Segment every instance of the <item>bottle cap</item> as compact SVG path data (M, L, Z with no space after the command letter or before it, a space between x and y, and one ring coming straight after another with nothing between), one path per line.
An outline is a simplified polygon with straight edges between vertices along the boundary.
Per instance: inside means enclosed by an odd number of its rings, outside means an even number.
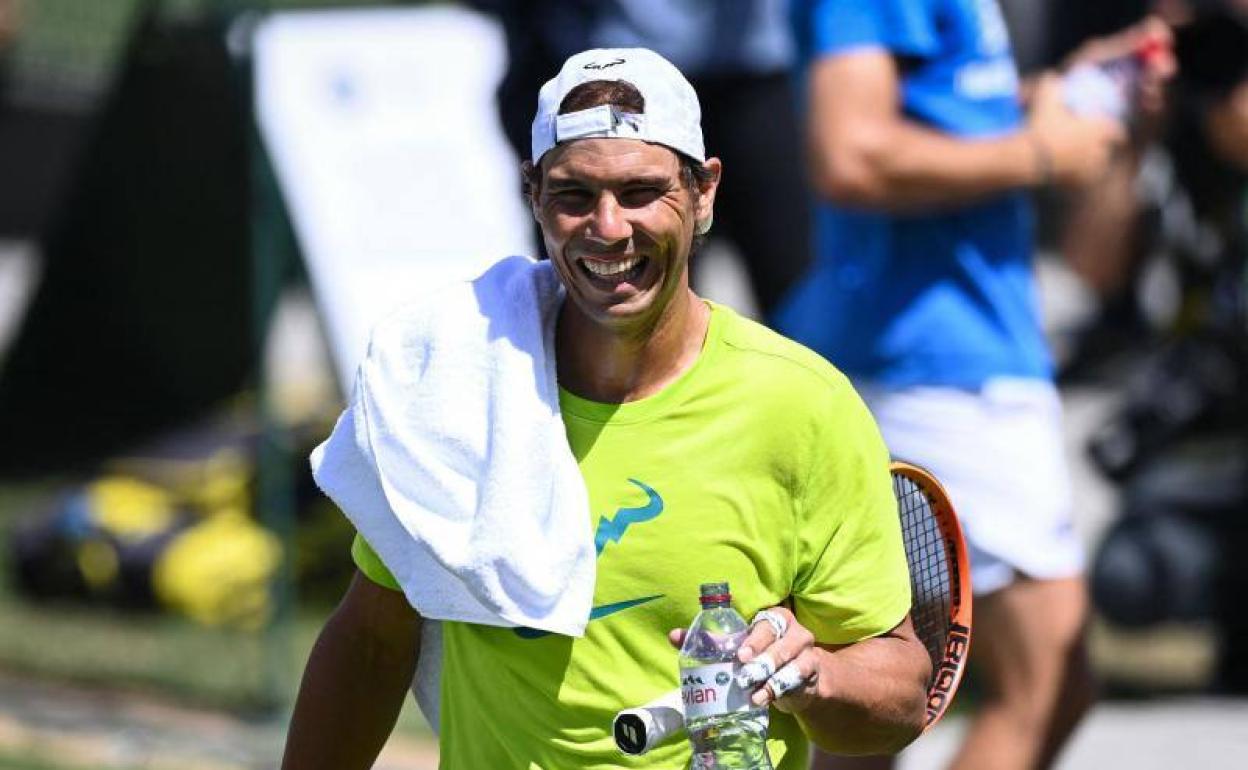
M1170 43L1166 38L1156 35L1149 35L1137 47L1134 53L1139 60L1145 63L1151 63L1168 56L1172 55Z
M731 602L731 596L729 588L729 584L726 582L703 583L700 587L700 602L703 608L711 606L728 606Z

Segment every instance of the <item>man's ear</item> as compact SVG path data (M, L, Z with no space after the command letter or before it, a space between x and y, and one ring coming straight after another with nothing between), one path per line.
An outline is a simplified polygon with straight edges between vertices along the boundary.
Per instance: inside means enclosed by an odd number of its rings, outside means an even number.
M539 204L538 199L540 188L540 171L530 160L526 160L521 163L522 190L530 206L530 212L535 221L539 221Z
M698 198L696 208L696 218L700 235L709 231L713 217L713 210L715 198L722 173L722 162L717 158L707 158L703 165L712 174L708 180L698 183Z

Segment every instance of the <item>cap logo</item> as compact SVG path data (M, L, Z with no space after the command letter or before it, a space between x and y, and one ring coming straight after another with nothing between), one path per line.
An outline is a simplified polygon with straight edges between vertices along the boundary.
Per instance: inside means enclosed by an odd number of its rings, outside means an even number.
M605 62L591 62L584 65L582 69L596 70L600 70L625 63L624 58L618 58Z

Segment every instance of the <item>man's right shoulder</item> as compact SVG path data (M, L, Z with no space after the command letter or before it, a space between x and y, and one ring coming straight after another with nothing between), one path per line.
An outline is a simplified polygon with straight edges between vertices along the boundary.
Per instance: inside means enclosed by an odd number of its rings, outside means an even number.
M807 347L758 322L741 316L728 309L729 315L722 340L729 355L740 358L741 375L746 378L756 387L769 390L779 388L788 396L796 397L805 393L834 393L854 390L846 376L824 357Z

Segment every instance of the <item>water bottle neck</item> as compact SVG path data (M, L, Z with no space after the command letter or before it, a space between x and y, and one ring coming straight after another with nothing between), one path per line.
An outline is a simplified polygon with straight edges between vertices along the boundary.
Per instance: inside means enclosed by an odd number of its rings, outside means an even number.
M700 588L700 603L703 610L722 607L727 607L731 605L731 594L727 582L703 583Z

